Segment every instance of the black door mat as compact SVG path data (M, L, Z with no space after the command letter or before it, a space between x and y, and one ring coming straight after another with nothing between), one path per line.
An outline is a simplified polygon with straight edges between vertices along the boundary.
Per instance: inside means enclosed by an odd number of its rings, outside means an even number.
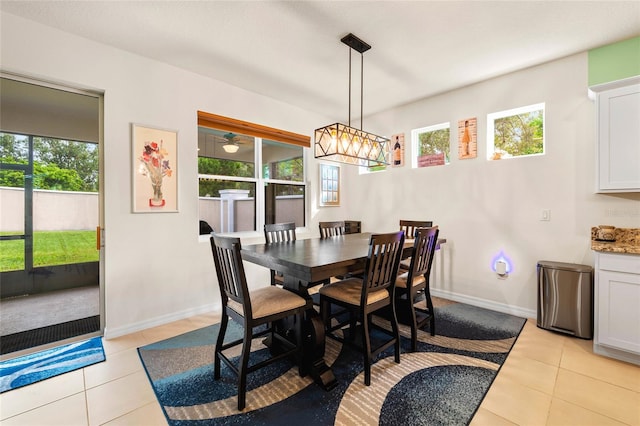
M2 336L0 336L0 354L2 355L70 338L95 332L100 330L100 317L99 315L81 319L39 328Z

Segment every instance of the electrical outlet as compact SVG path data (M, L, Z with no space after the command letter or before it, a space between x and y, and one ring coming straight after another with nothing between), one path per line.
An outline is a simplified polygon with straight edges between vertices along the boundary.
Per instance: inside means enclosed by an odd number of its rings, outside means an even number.
M550 210L548 209L544 209L541 211L540 220L541 221L550 221Z

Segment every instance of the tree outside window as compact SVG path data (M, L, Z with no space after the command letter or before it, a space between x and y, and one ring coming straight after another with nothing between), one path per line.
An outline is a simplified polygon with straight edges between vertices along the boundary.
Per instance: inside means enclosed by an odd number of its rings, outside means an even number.
M412 160L412 168L426 167L449 164L450 160L450 123L448 122L412 130L412 149L413 153Z
M33 189L39 189L71 191L98 192L98 144L39 137L33 137L34 162L33 167ZM0 162L7 164L27 164L28 159L27 155L28 149L27 136L8 133L0 133ZM0 170L0 186L13 187L24 187L24 173L11 170Z
M487 156L489 160L497 160L518 157L544 154L544 104L536 104L528 106L490 114L487 117Z

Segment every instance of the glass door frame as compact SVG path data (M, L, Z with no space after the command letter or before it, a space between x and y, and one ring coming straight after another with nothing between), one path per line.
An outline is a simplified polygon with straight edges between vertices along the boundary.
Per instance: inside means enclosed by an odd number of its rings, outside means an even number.
M24 194L24 226L22 234L0 236L0 242L20 239L24 241L23 252L23 267L21 271L11 271L10 273L18 278L17 280L9 280L10 283L16 282L20 285L11 285L8 290L6 281L0 288L1 295L7 293L11 294L23 292L26 294L34 291L33 268L33 135L24 135L28 139L27 155L27 164L11 163L6 163L0 162L0 170L22 171L24 174L23 186ZM22 278L17 276L22 274Z
M98 252L98 271L100 331L94 334L102 336L105 326L105 291L104 286L105 266L104 192L105 188L104 181L104 90L79 88L72 85L49 82L32 77L0 71L1 78L63 91L91 97L97 99L97 140L92 142L97 144L98 166L98 225L96 230L98 241L96 248ZM33 141L39 135L27 133L30 140L28 166L24 164L5 163L0 166L4 170L22 170L25 174L25 228L22 235L6 236L0 240L23 239L25 243L25 249L24 269L16 272L24 274L31 279L30 290L38 291L36 280L38 273L34 274L34 262L33 251L34 247L33 222L34 207L33 192L33 184L34 156ZM12 131L6 128L2 133L26 135L25 133ZM30 220L27 220L27 211L29 212ZM3 282L1 287L9 287Z

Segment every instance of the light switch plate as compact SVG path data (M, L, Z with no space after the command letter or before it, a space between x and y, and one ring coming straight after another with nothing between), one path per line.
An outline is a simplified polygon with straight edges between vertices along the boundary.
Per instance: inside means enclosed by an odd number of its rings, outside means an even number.
M540 220L541 221L550 221L550 210L548 209L544 209L541 211Z

